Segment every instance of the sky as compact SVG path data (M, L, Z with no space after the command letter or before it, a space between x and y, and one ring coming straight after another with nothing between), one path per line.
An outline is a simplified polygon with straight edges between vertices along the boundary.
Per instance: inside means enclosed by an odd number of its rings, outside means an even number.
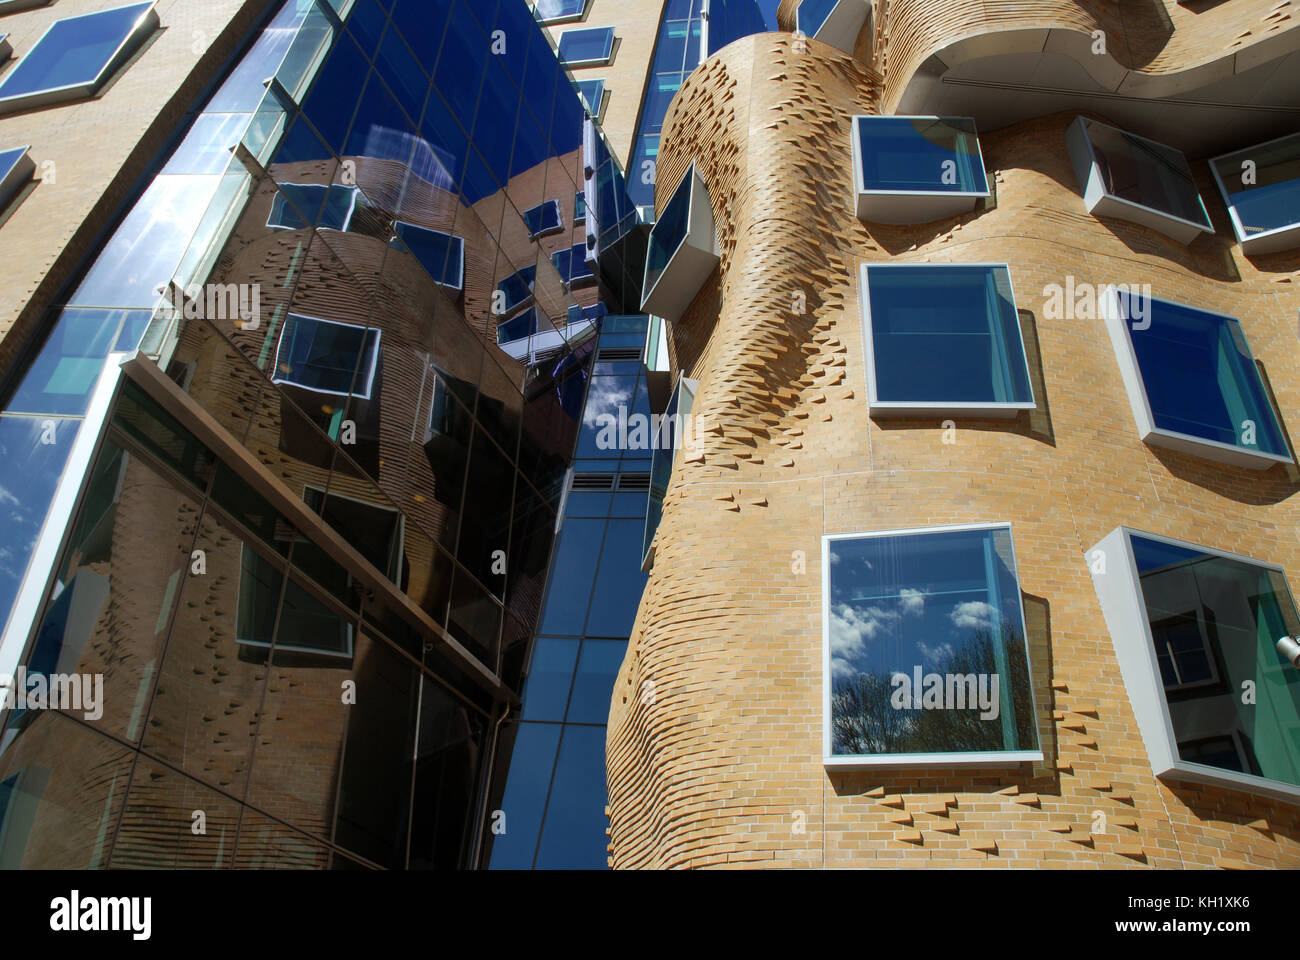
M780 0L758 0L758 4L764 16L769 30L774 32L777 28L776 19L776 10Z

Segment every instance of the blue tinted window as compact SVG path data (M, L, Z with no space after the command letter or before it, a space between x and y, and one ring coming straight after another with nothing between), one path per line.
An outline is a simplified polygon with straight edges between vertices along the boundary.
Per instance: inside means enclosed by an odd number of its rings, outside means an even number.
M563 721L566 710L578 655L579 641L574 639L539 637L536 641L531 659L531 665L522 700L522 718L526 720Z
M304 184L283 184L274 199L267 225L274 228L293 229L304 229L315 223L321 228L342 231L347 229L360 195L359 189L353 186Z
M119 58L118 51L133 34L153 3L145 2L56 21L24 58L0 84L0 100L23 97L62 88L83 87L89 92L104 79L105 70Z
M605 760L605 728L565 725L537 858L536 867L544 869L603 869L607 863L604 806L607 802Z
M809 36L815 36L837 4L839 0L802 0L797 9L797 28Z
M1037 750L1038 746L1025 631L1010 530L999 528L828 538L827 647L830 690L830 740L832 756L855 756Z
M415 256L436 283L457 290L461 289L463 281L464 242L462 238L438 231L420 227L397 220L395 226L397 235L392 242L395 248L404 248Z
M532 869L555 761L562 726L554 723L520 723L510 760L509 771L501 807L508 813L507 831L492 837L491 869Z
M1138 205L1212 229L1188 163L1182 153L1175 149L1094 121L1087 121L1086 129L1093 156L1106 193Z
M148 311L94 310L67 308L61 314L53 330L26 374L8 406L10 412L75 415L85 414L92 393L124 320L130 316L138 323L150 315Z
M583 642L566 719L571 723L607 724L616 677L624 658L628 641L621 639L599 639L587 638Z
M361 397L369 397L378 355L380 330L297 315L289 313L280 339L275 361L274 382L289 383L319 392L344 395L352 392ZM355 391L352 387L354 371L356 375Z
M861 165L862 189L870 191L899 192L917 191L936 192L985 193L988 188L973 121L965 118L860 117L855 119Z
M647 575L641 572L643 519L613 519L609 521L601 556L600 567L585 632L592 636L623 637L630 635Z
M586 258L587 252L587 247L585 243L578 243L568 249L560 250L552 254L551 259L558 273L563 280L571 285L595 277L591 267Z
M599 544L603 536L605 519L571 520L564 521L555 551L552 569L558 573L552 576L540 632L575 636L582 634L599 554Z
M528 266L520 270L498 283L497 288L504 296L504 304L502 312L507 313L524 303L532 297L532 286L535 279L536 271L536 266Z
M558 200L548 200L543 203L524 211L522 216L531 238L562 229L563 225Z
M577 192L575 196L575 204L574 223L584 222L586 218L586 201L584 192Z
M1248 447L1279 456L1289 456L1284 437L1237 319L1155 299L1137 298L1125 291L1117 291L1122 317L1136 321L1126 324L1155 426L1159 429L1234 446ZM1253 433L1254 444L1244 443Z
M1242 235L1247 238L1268 231L1300 224L1300 133L1214 160L1215 170L1229 203L1240 222ZM1244 177L1247 162L1253 164L1253 177Z
M688 235L691 197L694 179L694 167L687 172L652 229L648 243L646 274L643 289L647 291L652 289Z
M28 147L22 147L0 151L0 209L2 209L17 192L34 169L34 165L28 157Z
M873 400L883 403L1033 403L1033 399L1008 270L1001 266L923 264L919 265L871 265L866 268L871 344L875 385Z
M537 0L535 8L535 15L539 20L546 21L581 17L585 10L588 0Z
M360 48L346 33L339 37L303 105L303 111L331 149L341 153L345 137L361 92L360 80L368 72L368 64Z
M526 338L538 331L536 308L531 308L500 324L497 329L497 343L503 344Z
M592 28L588 29L566 31L561 37L558 45L560 61L568 65L606 62L612 53L614 37L613 28Z
M605 79L576 81L576 85L587 107L588 112L594 116L598 116L603 102Z

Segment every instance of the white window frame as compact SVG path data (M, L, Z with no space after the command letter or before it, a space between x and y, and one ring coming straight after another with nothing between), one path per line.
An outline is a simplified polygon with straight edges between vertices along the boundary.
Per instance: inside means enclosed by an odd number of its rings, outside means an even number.
M11 149L24 151L10 170L0 175L0 212L4 211L14 198L34 175L35 171L35 163L30 154L30 145Z
M974 134L977 149L978 167L984 180L983 191L895 190L866 189L864 177L860 130L863 121L878 119L903 120L931 120L938 121L970 119L974 128L973 118L921 115L888 116L854 115L851 126L851 151L853 170L854 202L858 219L866 222L891 225L913 225L934 222L973 211L980 200L990 197L991 193L977 128Z
M1264 148L1286 140L1294 140L1300 154L1300 133L1293 133L1221 155L1209 161L1211 172L1225 204L1236 238L1243 252L1249 255L1262 254L1285 251L1300 246L1300 221L1248 235L1218 168L1219 161L1251 150Z
M1129 537L1138 537L1242 563L1282 574L1285 583L1285 569L1277 564L1234 553L1125 526L1118 526L1085 554L1122 675L1153 772L1157 778L1223 785L1293 802L1300 799L1300 787L1279 781L1181 760L1165 696L1139 574ZM1092 560L1099 555L1105 559L1104 572L1098 572ZM1288 585L1288 598L1295 604Z
M554 17L543 18L538 15L539 4L535 2L530 5L530 10L538 23L545 25L552 25L579 22L585 20L590 8L591 0L583 0L582 7L578 14L567 14Z
M903 263L883 262L861 264L859 272L859 293L867 371L869 414L874 417L930 416L946 413L963 416L977 415L981 417L1005 419L1017 416L1021 410L1036 410L1037 402L1016 301L1008 264L991 262L955 263L944 261ZM870 300L869 268L873 266L887 266L891 269L973 267L991 270L1000 268L1006 270L1013 306L1017 313L1016 326L1031 400L1027 401L882 401L878 399Z
M1088 130L1090 126L1099 126L1167 150L1183 153L1168 145L1103 122L1079 116L1067 130L1067 148L1088 212L1094 215L1129 221L1154 229L1183 244L1189 244L1202 234L1215 232L1203 199L1198 188L1196 194L1206 221L1199 223L1111 194L1106 188Z
M1015 551L1012 523L999 521L823 535L821 550L822 572L822 750L824 767L830 771L863 770L884 767L1015 767L1025 763L1043 763L1044 757L1038 713L1038 700L1033 689L1033 665L1029 658L1027 621L1024 614L1024 591L1020 584L1020 570ZM1039 746L1037 750L969 751L916 754L832 755L833 740L831 708L832 686L830 647L830 545L832 541L990 530L1006 530L1015 572L1017 599L1022 624L1025 630L1026 662L1033 711L1032 720Z
M1294 463L1292 455L1281 456L1258 449L1224 443L1157 427L1126 320L1122 314L1116 289L1111 286L1103 289L1099 301L1102 317L1108 330L1141 441L1147 444L1172 449L1206 459L1255 470L1265 470L1277 463ZM1238 319L1230 315L1202 307L1150 296L1150 304L1161 303L1223 318L1235 323L1251 367L1255 367L1254 357ZM1269 399L1270 408L1286 442L1285 429L1280 412ZM1154 322L1150 316L1146 322Z
M612 26L598 26L594 27L584 27L562 33L557 41L557 55L559 56L561 65L566 68L579 68L606 65L612 63L614 52L618 39ZM584 60L570 60L564 59L560 49L563 37L584 32L609 32L609 49L607 53L600 57Z
M47 106L94 97L107 82L142 45L144 40L159 29L160 21L156 0L140 16L135 26L124 38L90 81L71 84L7 96L0 96L0 115L30 108ZM64 21L104 13L134 4L126 3L119 6L81 13L71 17L60 18L51 23L18 63L0 81L0 85L19 70L26 59L37 52L53 30Z
M574 82L578 84L588 83L593 84L599 84L595 103L588 101L579 86L579 93L589 112L594 119L599 120L602 114L607 91L605 78L597 78L585 79Z
M454 241L459 250L459 256L457 272L457 279L455 284L447 283L434 279L435 284L450 289L463 290L464 284L465 256L465 239L457 235L401 220L394 220L394 233L400 240L401 238L396 229L398 224L411 227L431 233L435 233Z
M323 184L291 182L278 186L273 196L266 226L271 229L284 230L311 229L346 232L350 226L361 192L358 186L342 184ZM341 229L310 222L313 217L318 216L331 189L336 188L351 190L351 198ZM282 192L279 186L308 187L323 190L322 206L313 214L298 210L287 193ZM282 211L286 203L309 222L306 228L293 227L273 222L276 211L277 201L282 201L279 206Z
M1204 652L1210 671L1210 677L1205 680L1190 682L1179 682L1172 685L1164 685L1163 690L1179 692L1217 685L1220 681L1218 666L1215 660L1209 638L1203 626L1203 618L1198 615L1196 619L1197 629L1201 647ZM1172 667L1177 671L1177 660L1171 651L1170 656ZM1154 648L1154 632L1152 638Z
M281 328L275 353L272 382L279 384L284 384L315 393L336 396L350 396L366 400L370 399L374 380L377 371L382 339L382 330L376 327L333 320L298 313L289 312ZM335 391L306 386L289 377L281 375L279 361L285 335L290 326L289 318L305 319L318 323L363 330L363 346L365 341L364 334L372 329L375 333L375 340L368 372L365 381L365 391Z
M556 225L549 227L544 227L536 233L530 232L529 239L533 240L565 231L564 219L559 200L555 199L548 199L521 212L521 218L524 222L526 229L529 226L526 219L527 215L536 210L540 210L547 207L553 207L556 217Z

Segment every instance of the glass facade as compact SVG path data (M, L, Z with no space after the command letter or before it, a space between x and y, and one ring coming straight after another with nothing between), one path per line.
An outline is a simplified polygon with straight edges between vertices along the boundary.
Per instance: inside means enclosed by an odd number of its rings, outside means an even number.
M939 755L947 760L986 759L999 754L1011 760L1033 759L1038 743L1026 637L1010 527L1003 525L826 537L824 541L824 569L828 571L825 614L827 764L905 758L920 763Z
M603 318L591 380L584 402L571 479L565 500L545 601L518 718L506 724L498 754L499 777L489 806L503 815L504 832L492 831L489 863L492 869L605 869L605 730L615 677L622 662L646 578L641 571L641 547L651 453L645 427L636 442L637 417L649 418L650 400L645 370L639 360L620 359L645 342L647 316L610 316ZM621 432L609 430L610 420L634 426Z
M1284 573L1279 569L1206 550L1134 533L1129 535L1164 703L1180 761L1300 786L1300 675L1275 648L1278 638L1297 635L1300 624ZM1256 692L1252 701L1240 695L1246 687Z

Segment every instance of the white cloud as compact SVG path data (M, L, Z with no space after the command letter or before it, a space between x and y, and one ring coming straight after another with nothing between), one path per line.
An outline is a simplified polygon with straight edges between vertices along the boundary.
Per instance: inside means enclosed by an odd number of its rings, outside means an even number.
M991 629L993 625L992 620L993 608L989 603L978 601L969 601L956 604L950 614L950 618L956 627L964 629Z
M949 643L940 644L934 647L929 647L925 643L918 641L917 645L924 658L932 664L936 664L945 658L952 656L955 652L953 646Z
M919 615L924 612L925 600L925 594L919 590L903 587L900 591L900 605L903 613L910 615Z
M858 610L847 603L832 608L830 616L830 648L832 656L855 660L865 656L866 642L887 626L890 621L898 619L898 615L873 607Z
M840 657L832 657L831 661L832 679L853 679L861 672L847 660Z

